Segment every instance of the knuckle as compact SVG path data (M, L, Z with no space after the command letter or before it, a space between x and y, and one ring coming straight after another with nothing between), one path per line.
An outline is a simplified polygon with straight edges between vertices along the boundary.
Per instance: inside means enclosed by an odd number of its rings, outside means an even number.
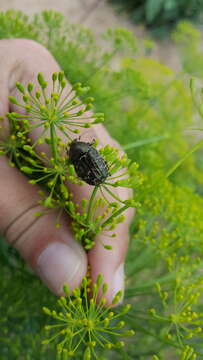
M11 221L5 228L3 232L3 234L11 245L17 248L21 248L21 244L23 237L29 235L30 231L32 231L32 229L34 225L40 218L35 216L36 212L36 211L40 211L42 208L40 205L35 203L31 205L20 213L16 215L17 216L13 219Z
M57 240L58 242L61 236L61 232L56 226L56 219L58 214L57 210L50 209L48 210L38 204L33 204L22 212L14 219L10 223L4 231L4 235L7 239L10 245L14 247L18 250L21 255L32 268L35 268L38 256L47 245L47 244ZM35 216L36 212L40 212L41 216ZM61 221L64 225L63 219L62 217Z

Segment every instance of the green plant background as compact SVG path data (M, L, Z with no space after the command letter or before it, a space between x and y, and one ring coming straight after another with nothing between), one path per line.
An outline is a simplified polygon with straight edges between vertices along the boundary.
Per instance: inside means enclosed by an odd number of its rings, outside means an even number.
M179 21L184 20L188 20L198 22L200 25L201 23L203 7L203 1L201 0L136 0L108 0L112 3L118 5L118 9L127 13L132 21L136 23L140 23L144 24L147 28L151 30L152 34L161 38L163 37L167 37L174 28Z
M10 11L6 13L0 13L0 38L29 38L40 42L50 50L61 66L70 82L78 81L91 87L90 93L95 99L96 111L104 112L107 126L110 132L125 148L130 158L138 162L145 179L142 191L134 196L142 203L130 228L131 241L126 263L126 301L133 304L130 314L126 316L126 321L137 334L128 341L126 348L115 353L100 352L100 359L148 360L165 359L195 360L193 347L199 360L203 358L202 335L203 310L202 289L203 215L203 199L202 150L200 149L187 159L168 180L165 176L167 172L196 142L197 132L188 129L195 124L201 128L201 122L194 107L189 89L189 75L202 77L203 54L201 50L201 35L192 25L186 22L179 25L173 36L179 49L183 62L183 72L177 73L147 56L152 46L151 42L137 39L124 29L110 30L103 36L104 50L97 46L94 38L90 31L78 25L69 24L58 12L44 12L31 19L19 12ZM40 282L13 250L9 248L2 239L0 245L0 360L34 360L57 359L53 345L44 348L40 343L44 337L43 327L47 320L41 309L43 305L54 308L56 299Z

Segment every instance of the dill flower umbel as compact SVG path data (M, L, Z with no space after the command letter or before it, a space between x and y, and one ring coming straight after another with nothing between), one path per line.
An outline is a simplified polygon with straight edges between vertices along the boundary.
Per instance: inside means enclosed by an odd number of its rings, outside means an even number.
M67 285L64 286L65 297L61 297L57 302L61 309L60 312L52 311L45 307L42 309L47 315L54 319L55 323L44 327L51 334L42 344L48 344L53 341L57 341L57 350L59 359L69 359L78 356L82 350L84 360L94 359L98 359L99 348L107 349L120 348L124 346L123 337L132 336L135 331L123 329L126 323L119 319L130 310L130 305L124 305L119 312L113 311L113 307L118 304L122 296L121 290L114 297L111 304L107 306L105 295L109 286L103 282L101 273L92 287L92 292L90 297L90 281L86 276L82 282L82 289L78 288L74 289L71 296ZM101 299L98 302L98 295L99 289L102 293Z
M11 103L23 110L22 113L12 112L7 114L11 130L11 136L7 139L0 142L0 149L2 154L7 154L16 166L29 177L29 183L41 185L47 192L41 192L42 196L40 204L47 208L59 208L59 214L56 225L60 227L60 215L63 209L72 219L72 226L76 239L88 250L94 246L94 238L102 231L109 231L111 238L115 236L113 231L117 225L125 219L124 212L130 207L139 207L139 203L132 198L128 199L121 199L113 189L120 187L125 187L131 189L137 189L142 183L142 177L138 169L138 164L129 160L125 154L115 147L107 145L97 150L92 148L97 146L97 138L93 143L88 145L92 152L97 152L108 169L108 177L98 185L94 185L89 203L84 198L80 204L76 204L68 188L69 183L82 186L86 183L78 177L70 157L69 150L76 134L80 133L81 128L87 128L104 120L103 114L88 111L93 107L93 98L87 95L89 88L78 83L72 86L66 84L63 72L52 74L52 91L48 93L47 83L40 72L37 78L40 90L35 91L33 84L29 83L25 88L19 81L16 85L22 99L22 104L15 97L8 97ZM41 130L35 142L31 143L29 136L30 132L35 129ZM51 155L41 150L37 145L48 144ZM104 245L108 250L113 246L109 245ZM42 215L43 213L36 212L36 216Z
M37 143L43 143L47 136L50 137L52 153L55 158L57 157L57 150L53 143L57 140L53 138L57 136L57 130L64 135L67 139L72 140L72 134L79 134L81 128L87 128L96 123L103 122L103 114L99 113L92 114L88 111L94 107L92 103L94 99L85 95L89 91L89 87L82 87L81 82L68 87L63 72L62 72L52 74L52 89L51 93L46 93L47 83L44 79L43 75L39 73L37 78L40 89L34 92L34 85L30 82L26 88L19 82L16 83L16 87L21 95L22 103L16 100L16 98L10 96L9 99L12 104L16 105L24 111L24 115L13 112L8 114L8 118L24 125L24 129L18 133L25 134L36 128L41 128L41 134L38 136ZM36 145L35 143L32 147Z
M129 199L123 199L113 190L118 187L124 187L132 189L136 189L141 186L143 179L141 174L138 170L138 165L136 162L132 162L127 158L126 154L120 154L120 152L117 148L107 145L100 149L99 152L107 163L109 171L109 174L105 181L93 188L90 199L88 203L84 200L81 203L82 212L79 214L76 206L72 205L73 209L72 217L76 216L76 222L73 222L73 227L77 240L83 243L83 244L86 249L91 249L94 245L94 237L102 231L104 231L111 233L110 237L114 237L115 235L113 231L117 225L125 220L125 211L130 207L138 208L141 204L133 198ZM103 245L107 249L112 249L111 245ZM83 223L83 228L79 225Z

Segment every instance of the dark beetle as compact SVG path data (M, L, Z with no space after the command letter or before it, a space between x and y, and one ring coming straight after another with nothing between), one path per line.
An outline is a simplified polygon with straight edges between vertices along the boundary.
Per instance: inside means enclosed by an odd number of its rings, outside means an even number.
M91 143L74 140L71 144L69 150L69 157L70 161L74 166L76 172L79 177L84 181L90 185L99 185L103 183L109 175L108 168L106 161L102 157L98 151L93 147Z

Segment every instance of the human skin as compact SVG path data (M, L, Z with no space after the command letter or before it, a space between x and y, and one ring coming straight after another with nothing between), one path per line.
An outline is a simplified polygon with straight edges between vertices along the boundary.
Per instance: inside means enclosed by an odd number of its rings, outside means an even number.
M103 233L96 239L96 243L92 250L86 253L80 244L75 241L70 226L70 220L67 220L67 215L63 214L61 220L61 226L58 230L55 225L57 214L55 210L46 215L41 217L32 225L34 213L41 208L37 205L40 198L38 186L29 184L26 177L16 168L10 166L6 156L0 156L0 187L1 191L0 202L0 229L2 233L6 232L6 240L15 246L25 260L38 275L50 290L57 295L61 295L64 282L68 284L71 290L80 284L87 271L87 264L90 265L93 282L99 273L103 273L104 281L108 283L109 287L106 297L108 304L117 291L124 290L124 264L128 243L128 228L133 214L133 210L126 210L126 221L116 227L116 237L110 241ZM6 138L9 133L9 125L5 115L9 111L21 111L14 105L9 103L8 96L19 96L15 86L17 80L26 86L31 81L37 90L37 73L42 72L50 90L52 82L51 77L53 73L60 71L60 67L46 48L34 41L25 39L5 39L0 41L0 116L4 116L3 129L0 134L0 138ZM98 138L101 145L109 144L116 145L114 141L103 126L99 124L92 127L88 130L88 140ZM80 187L76 185L70 185L75 201L79 201L83 198L89 198L92 190L92 186L86 185ZM128 190L119 188L114 191L126 200L129 195ZM32 142L38 137L36 128L30 135ZM113 245L113 250L106 250L101 242ZM48 145L43 150L50 156Z

